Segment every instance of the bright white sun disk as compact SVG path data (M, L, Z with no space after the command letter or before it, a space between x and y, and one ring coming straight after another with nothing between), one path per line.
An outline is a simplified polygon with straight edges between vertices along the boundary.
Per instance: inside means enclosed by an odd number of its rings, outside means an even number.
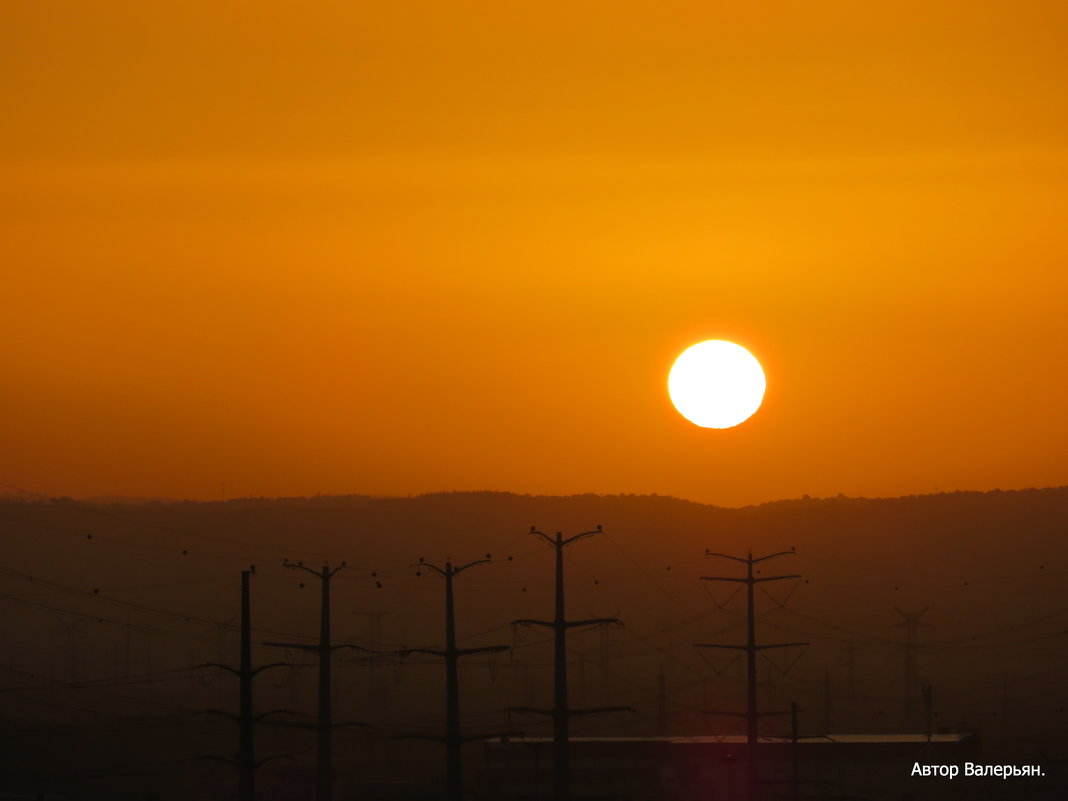
M766 389L765 375L758 361L748 350L736 344L721 340L709 340L692 346L682 353L675 362L668 377L669 396L676 409L687 419L700 427L722 429L736 426L754 414L760 406Z

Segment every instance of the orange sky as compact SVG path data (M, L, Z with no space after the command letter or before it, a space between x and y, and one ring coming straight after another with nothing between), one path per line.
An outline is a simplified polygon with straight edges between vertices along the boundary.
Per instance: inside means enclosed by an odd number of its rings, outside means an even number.
M809 494L877 495L1068 484L1066 257L1068 6L1061 2L526 3L50 2L6 0L0 14L0 262L4 265L0 323L0 482L50 494L194 497L324 493L404 494L447 489L496 489L538 493L654 492L731 505ZM729 432L697 429L669 406L665 375L685 346L713 337L744 344L764 363L769 386L762 410Z

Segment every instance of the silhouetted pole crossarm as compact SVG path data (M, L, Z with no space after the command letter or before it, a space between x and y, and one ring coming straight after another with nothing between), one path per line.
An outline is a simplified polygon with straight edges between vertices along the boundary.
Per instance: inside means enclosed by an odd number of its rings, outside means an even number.
M702 576L699 580L706 581L723 581L747 584L752 583L757 583L787 579L794 579L801 578L800 574L788 574L784 575L767 577L755 577L751 579L745 578L710 576Z
M763 582L787 579L798 579L802 577L798 574L787 574L785 575L766 577L756 577L753 579L754 583L759 583Z
M420 558L417 567L426 567L435 571L446 578L457 575L465 570L474 566L491 562L490 558L479 559L458 567L454 567L451 562L447 562L444 569L437 566Z
M342 561L340 565L332 570L325 565L320 571L308 567L301 561L293 562L284 557L283 562L283 568L302 570L309 573L317 578L322 578L324 574L331 578L346 567L346 562Z
M787 551L778 552L755 558L752 557L751 553L746 557L739 557L732 555L715 552L706 549L705 556L724 558L746 564L756 564L780 556L796 554L796 550L792 548Z
M289 664L285 662L272 662L251 670L251 675L255 676L263 671L279 667L289 667ZM196 666L198 668L206 668L210 667L223 669L235 675L241 676L241 671L220 663L203 663ZM274 643L260 643L264 645L274 645Z
M397 656L406 657L412 654L423 654L444 657L448 654L443 650L420 648L411 648L409 649L404 649L397 652Z
M202 663L195 666L198 668L218 668L229 672L234 675L241 676L241 671L225 664L210 662L208 663Z
M288 664L284 662L275 662L266 664L257 668L252 671L252 675L255 676L261 672L265 670L270 669L281 667L288 667Z
M530 533L540 537L555 546L565 547L576 541L586 537L598 534L603 533L602 525L598 525L594 530L587 531L565 538L558 532L556 538L552 537L538 530L533 525L530 529Z
M710 576L703 576L698 579L704 581L720 581L741 583L746 584L750 582L745 578Z
M565 621L565 625L569 628L573 628L592 625L606 625L613 624L623 626L622 622L616 618L612 617L610 618L596 618L577 621Z
M617 618L596 618L577 621L564 621L564 625L568 628L573 628L591 625L614 624L622 626L622 622ZM513 621L513 626L520 625L530 626L535 625L551 628L555 628L558 624L554 622L529 619L518 619Z
M553 709L546 709L521 706L517 706L515 707L508 707L506 711L511 712L536 714L547 716L555 715Z
M513 621L512 625L515 626L519 625L532 626L536 625L545 627L552 628L556 625L554 622L531 619L518 619Z

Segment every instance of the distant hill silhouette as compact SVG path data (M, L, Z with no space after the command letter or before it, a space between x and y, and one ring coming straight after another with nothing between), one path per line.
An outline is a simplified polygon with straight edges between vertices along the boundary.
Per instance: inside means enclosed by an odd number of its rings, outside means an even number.
M173 498L159 497L120 496L94 496L83 499L84 503L103 505L141 505L155 503L173 503L177 501Z

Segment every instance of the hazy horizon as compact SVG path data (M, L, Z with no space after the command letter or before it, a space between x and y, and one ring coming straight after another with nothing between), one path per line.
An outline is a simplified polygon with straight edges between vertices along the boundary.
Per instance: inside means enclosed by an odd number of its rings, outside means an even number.
M304 500L320 498L412 499L423 497L445 495L505 495L525 498L550 499L592 497L607 498L638 497L657 497L723 509L741 509L794 501L817 501L841 499L858 500L890 500L943 495L1028 492L1033 491L1050 491L1068 489L1068 485L1048 485L1048 486L942 489L933 491L900 495L849 495L842 493L827 495L804 494L793 497L772 498L752 503L736 505L712 503L670 494L651 492L597 492L543 493L493 489L442 489L402 494L351 492L272 495L239 495L216 498L207 497L143 496L107 493L84 496L54 495L18 490L0 494L0 498L16 500L67 500L104 504L112 502L151 503L211 503L250 500Z

